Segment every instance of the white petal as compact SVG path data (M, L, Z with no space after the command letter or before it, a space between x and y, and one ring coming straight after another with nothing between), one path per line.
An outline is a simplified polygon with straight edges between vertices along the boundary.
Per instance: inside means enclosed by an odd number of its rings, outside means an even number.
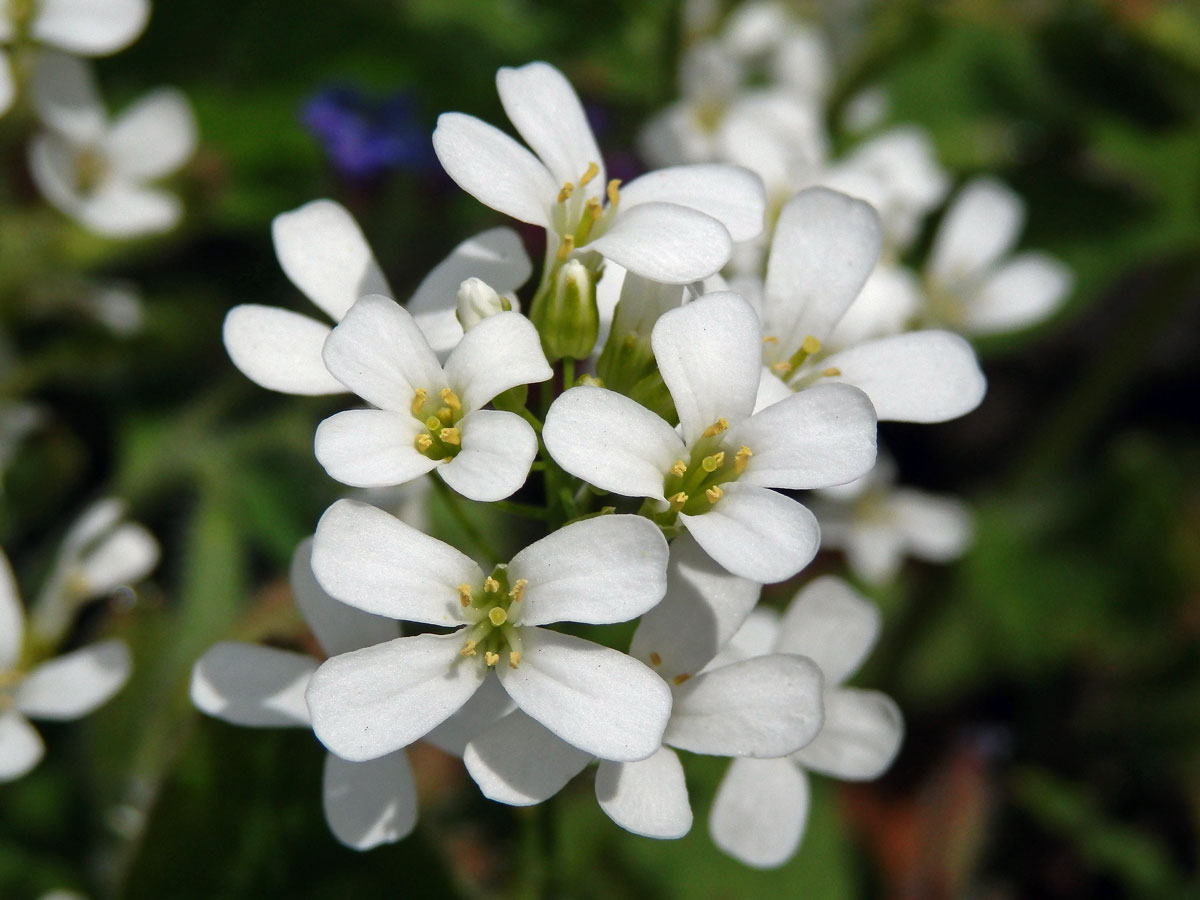
M37 118L50 129L77 145L91 145L100 141L106 130L107 114L100 96L92 68L87 62L65 53L46 51L38 54L30 86L30 96Z
M897 524L913 556L935 562L947 562L960 557L972 540L973 533L972 517L969 506L953 498L934 496L910 489L897 490L893 503L893 509Z
M802 655L813 659L821 669L829 686L840 684L857 670L876 642L881 628L881 617L878 608L843 580L833 576L824 576L816 579L802 589L791 602L782 620L776 652Z
M533 62L518 68L500 68L496 76L497 89L506 114L521 136L540 158L558 183L577 182L592 162L600 167L593 183L603 187L605 183L604 164L582 106L571 85L559 70L544 62Z
M591 756L559 738L519 709L498 721L468 744L463 756L466 768L484 795L492 800L514 806L527 806L543 802L556 794L591 761Z
M309 685L307 700L317 737L333 753L352 762L374 759L414 743L464 705L488 674L481 661L460 656L463 639L459 632L445 635L427 634L402 638L328 659L314 674Z
M825 724L814 741L792 755L792 759L811 770L844 780L868 780L878 777L888 768L899 750L903 737L904 725L900 710L890 698L880 692L841 688L827 693L825 699Z
M74 719L85 715L106 702L121 689L130 675L132 663L128 647L122 640L113 639L91 645L43 663L32 670L19 685L15 694L15 706L23 713L32 718L63 720Z
M597 769L595 785L597 799L602 809L616 824L636 834L659 839L674 839L684 836L690 829L693 819L682 765L676 753L668 747L660 747L656 753L645 760L621 763L602 761Z
M328 370L352 391L377 407L409 415L417 389L425 389L430 397L435 397L447 383L436 356L410 314L391 299L381 295L368 295L357 300L330 334L324 345L323 357Z
M620 203L627 209L645 202L662 201L696 209L713 217L723 224L734 242L750 240L762 232L765 203L765 196L762 180L749 170L736 166L715 164L662 168L639 177L620 188Z
M754 608L746 618L743 624L708 667L708 670L775 652L781 628L781 615L774 608L760 605Z
M651 666L667 681L681 674L693 675L701 670L736 633L758 599L760 591L758 583L729 574L701 549L692 536L685 534L671 543L667 575L667 590L664 599L642 617L631 643L630 654Z
M758 319L750 305L739 296L729 291L707 295L663 314L654 325L651 342L660 373L675 402L685 443L691 446L699 440L706 429L722 417L735 424L750 415L753 411L762 369L761 338Z
M360 609L392 618L452 627L462 623L458 584L480 585L483 573L472 560L448 545L418 531L383 510L358 501L345 499L335 502L321 518L313 541L312 568L321 586L333 596Z
M882 241L882 226L874 209L866 203L824 188L811 188L798 193L782 209L772 241L765 286L764 333L778 338L787 354L795 352L808 335L824 341L859 292L877 262Z
M822 674L814 662L801 656L770 654L711 670L686 682L675 690L672 712L664 737L664 743L693 752L713 755L770 758L782 756L810 742L820 730L822 722Z
M754 408L756 412L787 398L793 394L792 389L768 368L764 366L762 370Z
M790 397L768 406L732 428L725 442L725 447L748 446L753 453L738 483L795 489L812 489L846 482L865 474L874 464L876 456L876 435L875 412L867 396L850 386L821 384L799 391Z
M446 362L445 379L458 395L466 411L479 409L499 394L517 385L539 383L552 377L553 373L542 350L537 330L531 321L517 312L503 312L485 319L465 334Z
M327 754L323 774L323 806L326 819L331 831L340 842L353 849L366 850L402 839L414 830L417 817L417 796L411 768L404 750L400 750L373 760L357 762L346 761L333 754Z
M411 415L386 410L368 409L341 412L321 422L315 434L314 449L316 457L331 477L345 484L360 487L380 487L403 484L418 478L438 466L438 461L425 456L416 449L415 440L418 434L425 431L423 424Z
M1056 259L1046 254L1031 252L1018 255L992 273L964 305L962 328L976 335L1010 331L1032 325L1048 317L1059 308L1069 292L1073 282L1072 271Z
M24 635L24 613L17 585L8 558L0 548L0 671L15 668L21 654Z
M627 397L602 388L582 386L569 389L553 402L546 419L542 436L550 455L565 470L599 488L628 496L662 499L665 474L676 460L685 455L684 445L675 430L658 416Z
M0 783L14 780L21 777L33 769L44 755L44 745L39 734L24 716L14 710L0 715Z
M510 579L526 579L528 583L522 597L518 622L524 626L563 621L598 624L629 621L658 604L666 588L668 546L659 528L647 519L636 515L605 515L571 523L524 549L509 564Z
M1013 190L994 178L982 177L975 179L962 188L941 222L930 253L928 268L931 279L945 287L976 277L995 263L1015 246L1024 218L1024 201Z
M880 420L932 423L946 421L966 414L978 406L986 391L986 380L971 345L960 336L947 331L929 330L896 335L867 342L835 354L822 361L820 365L837 370L841 373L826 380L854 385L868 395Z
M468 743L496 722L517 708L497 678L488 678L462 707L442 723L426 734L423 739L447 753L461 758L464 754Z
M905 551L903 534L890 522L860 522L854 524L839 540L827 542L826 546L833 547L841 546L850 570L858 577L871 584L882 585L891 582L897 575L903 566Z
M116 527L83 553L77 562L74 574L80 586L92 596L105 595L122 586L140 581L156 566L160 557L159 544L152 534L140 524L127 522Z
M458 424L461 438L461 450L454 458L438 469L438 475L459 494L479 502L493 502L511 496L525 483L538 448L536 435L531 426L516 414L493 410L476 409L465 416Z
M709 827L713 841L722 851L750 866L765 869L781 866L791 858L798 848L807 823L810 799L806 775L787 759L735 759L724 776L710 812Z
M609 229L601 236L587 243L584 247L598 252L627 269L652 280L672 284L684 284L706 278L720 269L727 261L732 251L732 242L724 226L709 215L687 207L661 202L651 202L618 211Z
M304 695L319 662L307 655L260 645L237 642L222 642L211 647L194 665L191 676L190 694L193 705L207 714L237 725L256 727L307 726L311 723Z
M91 195L81 198L77 210L64 210L72 215L86 228L100 235L113 238L129 238L162 232L173 228L182 216L182 206L177 197L164 191L148 188L129 182L114 179L106 182Z
M197 141L196 122L189 102L183 93L173 88L162 88L144 96L116 117L105 139L104 147L113 168L124 177L139 180L150 180L167 176L181 167L194 153Z
M671 696L666 683L642 664L624 654L582 639L534 627L521 628L523 651L519 668L513 668L503 659L497 669L504 687L521 709L568 743L599 758L626 761L646 758L657 750L670 712Z
M322 355L324 343L331 330L329 326L306 316L283 309L253 304L242 304L231 309L224 320L223 339L230 358L242 373L262 387L291 394L318 395L344 392L346 388L327 370Z
M130 44L141 34L149 18L150 6L148 0L39 0L30 33L37 40L83 56L100 56L118 51Z
M293 554L290 570L290 583L295 601L304 619L327 656L332 656L391 640L399 636L399 627L394 620L364 612L339 601L328 594L318 583L312 570L312 537L300 542Z
M521 221L550 228L549 207L556 197L561 185L541 161L520 144L498 129L472 116L459 113L440 114L432 139L435 151L444 169L459 186L486 205Z
M819 546L819 527L811 513L796 501L770 490L747 484L734 483L727 486L723 497L706 512L698 515L680 515L680 520L704 550L715 560L733 574L763 583L772 583L790 578L807 565L815 555Z
M391 295L391 291L357 223L346 209L334 201L322 199L310 202L296 209L276 216L272 223L272 237L281 268L296 287L335 321L339 320L360 297L372 294Z

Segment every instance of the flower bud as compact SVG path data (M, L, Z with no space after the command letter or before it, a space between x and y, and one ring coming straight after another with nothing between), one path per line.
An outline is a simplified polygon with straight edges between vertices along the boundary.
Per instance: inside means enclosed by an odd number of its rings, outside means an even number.
M535 300L529 314L541 337L543 348L549 361L553 362L563 358L586 359L593 350L599 330L599 314L595 294L595 283L589 270L578 259L569 259L556 271L551 290L541 293Z
M462 282L457 292L457 304L456 315L464 331L468 331L484 319L503 311L511 310L512 306L508 299L500 296L493 288L479 278L471 277Z

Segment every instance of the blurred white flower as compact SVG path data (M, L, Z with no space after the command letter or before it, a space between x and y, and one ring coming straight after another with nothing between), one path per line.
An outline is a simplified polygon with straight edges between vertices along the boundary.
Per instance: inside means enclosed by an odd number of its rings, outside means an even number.
M33 76L32 95L36 113L44 128L32 141L29 148L30 171L37 186L50 203L88 229L103 236L123 239L172 229L183 213L177 196L149 184L178 170L193 153L197 142L195 120L187 99L177 90L165 87L148 94L111 121L100 97L89 64L64 53L48 52L39 55Z

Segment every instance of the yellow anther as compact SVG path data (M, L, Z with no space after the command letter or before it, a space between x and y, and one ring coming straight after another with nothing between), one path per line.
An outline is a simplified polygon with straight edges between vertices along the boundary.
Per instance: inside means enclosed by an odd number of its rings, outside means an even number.
M822 375L828 377L836 377L842 375L841 370L835 367L828 367L822 371Z
M703 437L713 437L722 433L729 428L729 422L723 417L719 417L718 420L708 427L703 433Z
M689 498L687 494L681 491L667 498L671 506L672 511L677 511L683 507L687 502Z
M762 344L779 344L779 338L775 336L769 336L762 337Z
M426 418L424 424L430 432L435 432L441 429L443 424L439 418L435 415Z
M744 445L740 447L735 456L734 465L734 472L740 475L745 469L748 463L749 458L753 455L751 449Z
M557 202L564 203L570 198L573 193L575 185L570 182L564 182L564 183L558 195Z
M411 409L413 416L420 416L427 397L427 391L423 388L418 388L415 392Z
M484 656L485 664L489 667L495 666L499 661L500 657L498 653L491 651L486 651Z
M672 680L675 685L681 685L690 679L691 675L686 673L682 673L675 676Z
M447 427L441 430L439 437L444 443L456 446L461 446L461 434L457 428Z
M513 600L513 602L520 602L522 599L524 591L528 583L527 579L517 579L510 593Z
M456 411L461 410L461 401L452 389L448 387L441 390L440 397L447 406Z
M821 350L822 345L821 341L812 335L808 335L804 339L801 345L801 349L806 353L810 355L817 353Z
M438 409L436 413L437 418L445 425L449 425L453 419L453 411L447 406Z
M424 453L432 447L433 442L432 437L428 434L419 434L415 440L415 445L419 452Z
M620 179L612 179L607 183L606 194L610 207L616 207L619 203L619 187L622 182Z
M714 472L723 465L725 455L723 450L716 454L708 456L703 459L701 464L704 471L710 473Z
M562 239L556 254L557 259L564 262L574 249L575 240L573 235L565 235Z
M599 166L595 161L589 162L586 172L580 177L579 184L581 186L585 186L599 174Z
M662 665L662 657L656 652L652 652L649 656L650 661L652 665L657 666Z
M510 651L509 656L509 663L512 668L518 668L520 664L522 656L521 652L517 651Z
M468 640L464 645L460 652L463 657L470 657L476 655L476 650L477 642L473 640Z
M493 577L489 575L485 580L483 588L485 593L495 593L499 591L500 585L498 581Z
M782 361L774 363L770 367L771 371L781 376L788 374L793 369L792 364L788 361Z
M718 485L714 485L705 490L706 496L710 503L714 504L724 495L722 490Z
M461 604L464 608L470 606L472 599L472 592L470 586L464 583L459 585L458 590Z
M600 199L592 196L587 202L585 206L586 211L593 221L598 220L602 214L602 205Z
M686 472L688 467L685 461L678 458L669 470L670 474L677 477L682 477Z

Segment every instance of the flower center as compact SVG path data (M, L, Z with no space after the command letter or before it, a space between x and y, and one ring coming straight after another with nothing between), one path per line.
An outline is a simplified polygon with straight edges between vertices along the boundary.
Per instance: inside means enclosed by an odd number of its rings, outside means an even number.
M440 461L452 460L461 450L461 434L457 424L464 414L460 400L451 388L447 387L441 390L437 398L430 397L427 388L417 388L411 407L412 415L422 422L425 430L417 435L414 442L417 450L428 458Z
M604 193L608 204L599 196L590 193L586 188L599 172L599 165L592 161L577 182L565 182L559 192L552 216L555 229L561 237L556 257L561 261L567 259L573 250L584 245L592 236L601 234L606 230L616 212L619 202L619 179L610 179Z
M76 187L82 193L92 193L101 185L108 175L108 163L100 152L92 148L83 148L77 152L74 163Z
M724 493L721 485L736 480L744 472L752 453L749 447L742 445L734 452L728 452L722 445L722 436L729 427L727 420L722 417L708 427L692 448L689 460L677 459L664 476L664 493L670 505L669 514L683 513L687 515L697 515L707 511L720 500Z
M822 341L811 335L806 336L797 350L788 359L778 359L781 352L779 338L769 335L763 338L764 350L764 357L768 359L777 358L769 366L770 370L794 390L807 386L823 377L837 377L843 373L835 367L828 367L818 370L816 366L823 349Z
M24 677L24 673L14 669L0 670L0 713L7 711L15 705L15 689Z
M506 566L498 565L477 590L466 584L459 585L459 596L466 616L472 623L466 629L466 639L460 653L464 657L478 657L481 653L486 667L494 667L506 653L510 667L517 668L521 662L522 642L516 621L520 616L520 603L527 583L526 579L518 579L510 586Z

